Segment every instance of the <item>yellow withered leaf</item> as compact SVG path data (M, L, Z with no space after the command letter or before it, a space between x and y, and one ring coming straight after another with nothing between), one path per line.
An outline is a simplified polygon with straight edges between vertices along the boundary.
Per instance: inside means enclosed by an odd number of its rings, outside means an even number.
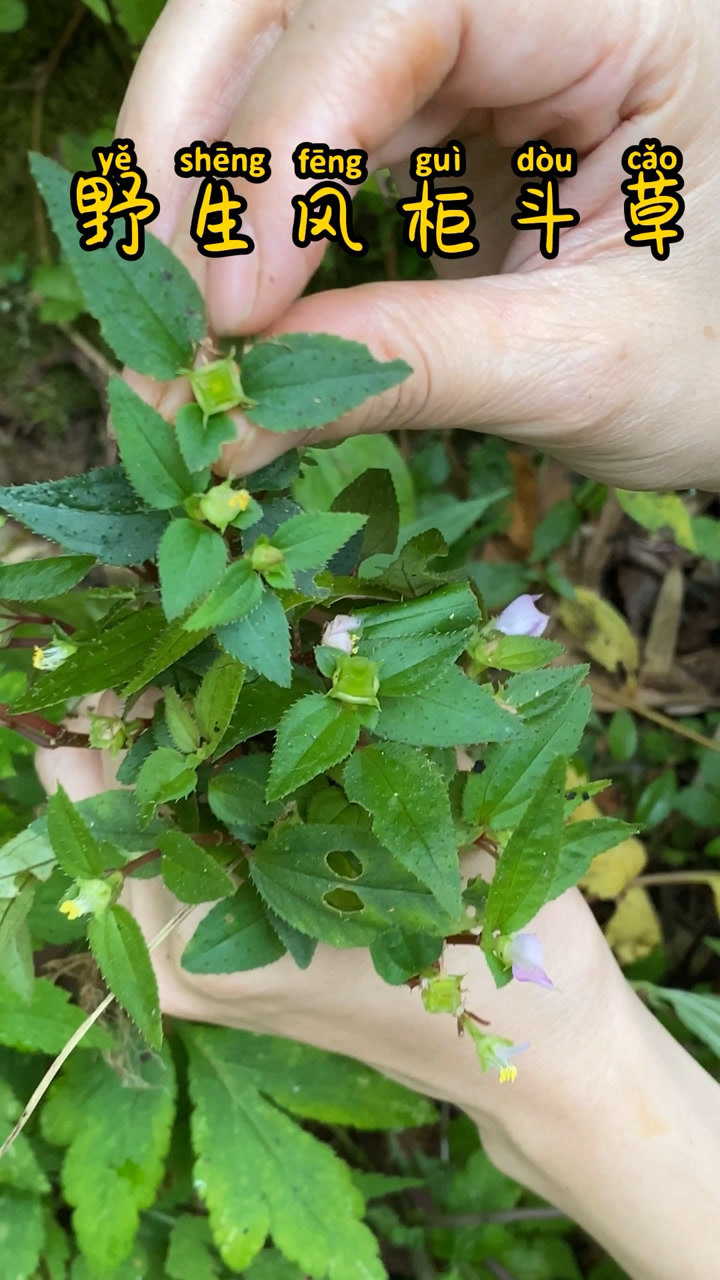
M642 888L637 887L631 889L621 898L613 915L605 927L605 938L621 964L630 964L647 956L662 940L662 932L660 922L648 893Z
M580 644L590 657L608 671L622 675L635 675L639 666L639 651L637 642L624 618L617 609L589 588L580 586L575 588L575 599L562 601L557 612L562 623Z

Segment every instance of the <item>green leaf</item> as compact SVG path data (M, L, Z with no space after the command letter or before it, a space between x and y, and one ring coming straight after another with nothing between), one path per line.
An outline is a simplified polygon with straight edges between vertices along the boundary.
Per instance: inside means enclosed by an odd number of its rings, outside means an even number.
M560 856L564 795L565 763L559 760L551 765L534 794L528 812L514 831L501 855L489 890L483 932L483 947L490 952L494 935L497 931L507 934L517 931L531 920L550 896Z
M247 756L230 762L210 779L208 785L208 803L213 813L239 839L255 844L262 836L264 830L284 811L283 801L268 803L265 798L266 769L263 776L249 776L245 767L248 762ZM250 758L268 765L268 756Z
M46 979L35 979L29 1003L10 989L5 980L0 977L0 1043L23 1052L37 1052L45 1054L57 1054L86 1018L84 1012L69 1003L69 993ZM81 1042L81 1048L108 1048L112 1045L106 1031L94 1026Z
M242 380L246 394L255 404L245 412L250 421L269 430L280 431L319 427L335 420L356 406L404 380L412 371L402 360L378 362L364 345L327 334L292 333L279 335L251 347L242 359Z
M64 871L73 878L93 878L101 876L106 870L124 860L108 845L103 846L95 838L84 820L59 783L57 790L50 799L47 815L48 833L56 859Z
M380 934L372 941L370 952L374 967L381 978L390 985L402 985L410 978L429 968L438 961L443 951L444 941L441 937L411 933L399 929Z
M174 425L178 443L184 459L190 471L198 471L213 464L219 457L224 444L236 438L238 429L228 413L212 413L206 421L198 403L192 402L181 407L175 416Z
M200 743L200 735L198 726L193 713L188 704L188 700L181 698L173 686L168 686L165 690L163 704L165 725L175 746L184 754L193 754L198 750ZM150 753L151 748L144 749L140 766Z
M214 1248L208 1218L186 1213L180 1215L175 1221L170 1231L168 1252L165 1264L166 1276L171 1280L220 1280L223 1265Z
M290 658L290 637L289 626L282 604L274 592L265 587L259 601L251 613L240 620L219 628L216 634L218 641L229 654L257 672L267 680L286 688L290 687L292 676Z
M567 499L556 503L550 508L535 529L530 563L534 564L546 559L572 538L580 525L582 517L581 512L574 502Z
M377 641L394 637L403 639L454 635L463 635L479 618L479 607L475 596L467 583L451 583L431 593L414 600L353 610L363 623L363 640Z
M193 481L181 455L173 429L159 413L144 401L121 378L112 378L108 387L108 396L115 434L126 473L137 493L153 508L166 509L180 505L193 491Z
M348 512L301 513L282 523L272 536L272 545L284 552L285 563L291 570L323 568L332 557L366 522L367 517Z
M381 712L375 731L381 737L422 747L468 746L483 742L508 743L523 731L518 718L499 705L487 688L475 684L458 667L451 667L446 675L428 689L411 697L383 698L381 685Z
M447 555L448 545L440 533L431 529L408 540L397 555L384 566L375 559L366 561L361 567L361 577L370 577L376 588L382 587L396 592L405 598L417 596L441 584L443 580L443 574L429 565L431 561Z
M201 735L209 746L214 746L220 741L227 730L240 695L245 677L245 666L230 655L222 653L214 661L204 676L195 698L194 709Z
M17 1280L29 1280L36 1275L45 1236L42 1205L40 1201L29 1196L5 1192L0 1198L0 1239L2 1243L3 1268L7 1277Z
M398 502L391 474L387 469L372 468L364 472L343 489L333 501L331 510L363 513L368 518L364 527L361 554L363 560L378 553L389 553L394 551L397 542L399 529L399 511Z
M185 628L183 619L177 619L162 630L156 640L150 647L150 651L132 678L122 690L122 696L126 698L143 689L159 675L203 642L210 632L209 628L202 631L189 631Z
M10 1187L17 1191L41 1195L50 1191L50 1185L39 1163L28 1138L25 1133L20 1133L4 1155L0 1167L0 1184L3 1188ZM20 1115L22 1106L10 1087L4 1080L0 1079L0 1133L2 1140L6 1138ZM0 1195L0 1205L4 1201L5 1190ZM3 1239L3 1260L5 1261L5 1243Z
M60 594L70 590L85 577L95 562L95 556L62 555L0 566L0 598L15 601L33 601Z
M275 1250L266 1248L256 1256L250 1266L245 1272L245 1280L306 1280L306 1274Z
M486 510L508 495L508 489L498 489L468 501L452 501L443 505L435 504L428 514L401 527L397 551L401 550L406 543L431 530L437 530L447 545L451 546L476 523Z
M308 968L316 951L317 941L306 936L280 917L267 906L266 913L273 929L284 946L291 956L298 968L304 970Z
M158 837L157 844L163 855L161 864L163 880L170 891L183 903L203 903L233 894L234 886L232 879L213 857L209 854L188 835L180 831L167 831Z
M73 1224L77 1241L94 1275L103 1274L130 1254L138 1228L140 1211L151 1207L164 1172L174 1116L175 1080L171 1054L144 1054L137 1044L131 1045L128 1070L115 1070L98 1057L78 1059L73 1055L51 1091L41 1113L43 1133L48 1142L68 1147L61 1172L64 1196L73 1208Z
M483 773L470 775L465 789L463 811L465 819L474 825L491 827L499 831L514 827L526 811L534 791L552 761L560 758L568 759L575 753L590 711L590 692L586 687L569 691L565 687L562 692L566 702L555 711L538 717L536 722L523 724L521 734L517 739L502 746L491 746L484 754L485 769ZM538 676L550 673L533 673Z
M0 509L13 516L34 533L59 543L69 551L88 554L106 564L131 566L153 558L168 518L164 513L148 509L133 491L120 465L88 471L82 476L0 488Z
M61 703L67 700L108 688L116 688L125 684L135 672L148 648L156 639L164 624L161 610L156 606L148 606L143 609L125 613L115 620L73 637L79 648L56 669L42 673L40 677L13 706L13 712L26 712Z
M169 747L160 747L143 762L136 781L136 793L138 802L143 808L179 799L187 795L194 788L196 780L196 772L194 767L188 763L182 754Z
M293 495L306 511L326 511L332 508L334 500L345 488L369 469L387 470L391 475L399 508L401 524L414 519L415 509L414 485L411 473L395 442L387 435L367 434L351 437L334 446L323 445L319 447L305 449L302 454L300 475L293 484Z
M339 947L369 946L378 933L397 928L440 935L448 932L453 922L423 885L391 856L368 831L356 826L308 824L276 827L265 844L257 847L249 864L251 877L262 897L277 914L304 933Z
M655 777L644 787L637 800L633 819L640 826L649 829L660 825L673 811L678 790L677 776L674 769L667 769Z
M358 654L380 663L380 695L383 701L387 698L404 697L423 692L443 677L453 678L451 672L456 660L463 651L471 634L471 629L456 634L436 635L377 637L362 638L358 646Z
M216 1029L185 1026L181 1031L188 1046L190 1065L190 1092L194 1105L191 1126L196 1159L196 1186L207 1203L213 1235L224 1261L231 1269L242 1270L253 1260L270 1232L279 1250L317 1280L383 1280L385 1272L377 1257L377 1243L371 1232L358 1221L364 1206L347 1167L330 1148L303 1130L265 1098L250 1078L242 1082L243 1062L234 1033Z
M359 736L361 723L356 711L320 694L309 694L291 707L279 723L267 790L267 800L279 799L345 759L353 749Z
M91 951L109 988L155 1050L162 1045L162 1028L157 983L145 940L135 919L126 909L118 905L113 905L100 915L91 918L88 929L88 939Z
M256 608L264 591L262 581L245 558L234 561L225 572L219 584L202 604L186 619L184 624L187 629L196 630L219 627L224 624L237 621Z
M191 362L193 345L205 335L204 307L198 287L174 253L150 233L145 236L145 251L141 259L125 261L113 250L89 254L80 247L77 229L70 207L70 174L45 156L32 152L30 156L31 170L47 206L53 228L81 289L88 309L99 321L104 336L120 361L141 373L163 380L171 378Z
M399 743L388 743L369 746L352 754L344 772L344 786L349 799L365 808L371 814L374 834L403 865L428 887L448 914L459 914L461 906L461 887L458 853L446 784L439 770L423 753Z
M212 590L223 576L227 558L227 549L224 541L218 533L189 519L180 519L170 522L161 540L157 559L163 606L167 619L172 620L180 616L202 595Z
M655 1005L669 1004L682 1023L720 1058L720 996L715 994L684 991L678 989L656 987L649 983L642 983L641 988Z
M512 672L520 672L543 666L562 654L563 648L559 643L538 637L502 635L489 646L489 658L488 665Z
M626 762L632 759L636 753L638 744L638 732L635 719L629 711L622 709L614 713L611 718L607 730L607 740L609 753L615 761Z
M310 690L305 681L298 677L294 679L291 687L282 687L266 678L262 677L244 685L226 731L218 748L218 754L224 754L240 743L270 729L274 729L290 706Z
M257 969L272 963L285 953L285 948L270 924L262 900L251 884L243 884L232 897L218 903L202 920L185 948L181 960L182 967L190 973L230 973Z
M622 489L615 489L615 495L622 509L635 521L651 532L667 529L671 530L679 546L693 552L698 550L693 528L693 521L689 511L677 493L633 492Z
M572 822L564 826L561 835L560 853L551 885L550 897L554 898L579 882L597 855L622 843L637 831L638 827L613 818L599 818Z

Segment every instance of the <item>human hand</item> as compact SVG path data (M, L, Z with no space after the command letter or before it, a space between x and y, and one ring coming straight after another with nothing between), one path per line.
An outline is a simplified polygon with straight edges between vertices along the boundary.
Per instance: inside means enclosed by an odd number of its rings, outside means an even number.
M374 398L323 433L324 438L392 427L476 427L546 449L586 474L625 486L720 487L720 456L715 446L720 320L715 244L720 100L713 91L720 38L711 2L585 0L570 12L563 0L493 6L470 1L374 0L360 6L317 0L279 5L272 0L218 1L199 12L192 0L170 0L140 57L118 122L118 134L132 137L162 210L153 230L172 245L201 280L213 326L224 333L321 329L366 342L379 357L406 359L415 373L396 389ZM405 165L412 149L450 136L464 140L471 161L465 180L476 192L478 255L461 260L463 269L481 275L466 280L386 283L322 293L294 302L319 262L322 245L299 249L290 242L291 196L304 185L292 173L291 154L301 139L369 150L372 166ZM254 254L207 263L188 236L187 180L173 175L173 151L198 137L271 148L273 177L249 189L248 227L256 243ZM621 155L627 146L649 136L679 147L685 155L685 239L662 264L624 241ZM510 149L538 136L579 150L579 173L561 186L562 204L579 210L581 223L562 232L560 256L548 262L537 251L537 232L511 232L509 219L520 184L509 168ZM273 436L238 419L238 442L225 449L224 466L241 475L300 441L291 435ZM176 385L154 397L168 417L178 405Z
M413 1088L471 1110L481 1127L502 1142L523 1131L573 1108L585 1093L589 1076L599 1081L610 1065L610 1053L597 1052L597 1008L617 1017L628 998L628 991L586 904L575 890L545 908L531 927L542 940L546 965L557 987L551 991L515 982L498 992L478 946L447 945L443 965L445 972L465 975L468 1008L489 1022L488 1032L531 1045L519 1061L519 1076L512 1088L500 1085L496 1075L481 1076L470 1036L459 1039L452 1017L425 1012L418 990L389 986L376 975L367 951L336 949L320 944L308 970L300 971L288 955L263 969L233 974L199 975L182 969L181 953L208 907L196 908L152 954L163 1012L174 1016L287 1036L361 1059ZM60 783L75 801L116 786L117 759L106 752L64 748L37 751L36 768L49 793ZM122 899L136 917L148 941L173 917L179 905L158 879L127 878ZM120 706L113 694L103 694L98 703L99 714L117 714ZM469 876L482 872L482 854L470 854L463 870ZM136 714L150 714L152 696L133 708Z

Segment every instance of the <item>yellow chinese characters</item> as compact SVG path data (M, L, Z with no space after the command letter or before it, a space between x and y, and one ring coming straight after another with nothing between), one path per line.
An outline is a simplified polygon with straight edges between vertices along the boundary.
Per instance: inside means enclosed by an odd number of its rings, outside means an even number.
M538 178L523 183L516 201L519 211L511 216L511 224L518 230L539 230L541 234L539 248L544 259L555 259L559 253L561 228L575 226L581 218L575 209L561 207L558 174L573 176L577 169L577 154L572 148L554 148L541 140L526 143L513 154L511 165L516 175L538 174Z
M323 239L336 243L348 253L357 256L362 256L368 252L368 242L354 232L351 195L345 184L356 185L367 179L367 153L359 150L332 150L325 144L303 142L296 147L292 157L296 176L303 178L313 176L322 179L302 194L293 196L291 201L294 211L292 238L294 244L301 248ZM344 182L334 180L334 175Z
M203 180L199 189L192 215L190 234L202 254L209 257L216 257L250 253L254 248L254 241L247 235L241 233L242 215L247 206L246 200L236 194L230 182L226 179L208 176Z
M648 246L656 260L665 260L669 255L671 245L683 238L684 232L678 224L685 207L684 200L679 193L684 184L679 172L683 158L678 148L670 146L663 147L657 139L645 139L637 146L629 147L622 156L623 169L630 175L622 184L622 190L625 195L625 218L628 228L624 239L628 245Z
M117 139L108 147L93 148L94 171L75 173L71 181L70 200L80 234L80 245L86 252L106 247L112 239L114 221L121 217L125 220L125 237L116 241L115 248L122 258L134 260L142 256L145 247L144 238L144 227L158 215L159 205L158 199L146 191L146 174L138 167L132 140Z
M473 193L469 187L458 185L452 188L435 189L434 180L436 175L447 173L460 176L464 173L466 161L464 147L458 141L451 141L445 147L433 149L417 149L411 154L410 175L417 185L415 195L397 201L396 208L404 218L403 239L421 256L426 258L433 254L443 257L457 258L474 255L479 247L477 239L471 235L476 221L472 207Z

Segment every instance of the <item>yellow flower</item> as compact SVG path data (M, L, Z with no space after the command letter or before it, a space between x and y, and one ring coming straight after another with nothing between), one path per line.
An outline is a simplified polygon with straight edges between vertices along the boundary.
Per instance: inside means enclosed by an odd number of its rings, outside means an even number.
M246 489L242 489L233 493L229 500L228 505L232 508L242 512L246 511L251 500L251 495Z
M82 907L76 898L75 900L64 900L59 907L60 912L66 916L69 920L74 921L84 914Z
M77 651L77 646L66 640L58 640L43 648L35 646L33 650L32 661L34 668L41 670L56 670L69 657Z

